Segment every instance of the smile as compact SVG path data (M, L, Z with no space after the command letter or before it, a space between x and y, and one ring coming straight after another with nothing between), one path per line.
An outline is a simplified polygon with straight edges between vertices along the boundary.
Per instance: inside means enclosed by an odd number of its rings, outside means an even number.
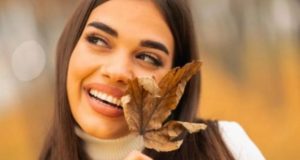
M89 95L94 98L105 103L115 107L122 110L123 108L119 105L121 105L121 100L118 98L112 96L103 92L95 90L96 89L92 89L89 91Z
M123 90L117 87L110 85L99 83L90 83L83 86L87 100L90 107L95 111L100 114L110 117L118 117L123 116L123 109L121 106L121 99L124 95L125 94Z

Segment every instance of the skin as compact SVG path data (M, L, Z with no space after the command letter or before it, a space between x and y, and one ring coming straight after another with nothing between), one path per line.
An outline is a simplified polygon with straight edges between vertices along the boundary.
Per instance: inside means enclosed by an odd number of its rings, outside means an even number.
M67 80L67 92L72 114L77 123L84 131L93 136L105 139L111 139L126 136L129 132L124 116L110 117L99 113L92 109L87 100L85 93L84 86L91 83L100 83L125 91L127 87L127 81L135 77L147 77L154 76L157 82L171 69L174 50L174 40L171 32L159 11L151 0L132 0L124 2L123 0L111 0L99 6L94 9L91 14L80 38L74 49L70 59ZM160 49L147 46L141 46L141 42L145 40L150 40L159 43L166 47L168 54ZM107 25L117 32L117 36L111 33L95 27L95 22Z
M153 159L145 155L138 151L134 150L135 151L130 152L126 158L123 160L151 160Z

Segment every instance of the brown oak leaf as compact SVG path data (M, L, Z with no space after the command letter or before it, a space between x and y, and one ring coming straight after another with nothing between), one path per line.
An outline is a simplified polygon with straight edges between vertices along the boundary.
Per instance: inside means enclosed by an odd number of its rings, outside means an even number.
M177 67L168 72L160 81L158 86L153 78L136 78L128 82L128 88L126 96L121 99L125 117L130 131L137 133L143 137L145 147L154 149L158 151L171 151L179 148L183 140L175 139L185 130L191 133L193 133L206 128L205 124L174 121L170 121L163 124L166 119L176 107L184 91L186 84L191 77L199 71L202 62L195 61L185 65L181 68Z

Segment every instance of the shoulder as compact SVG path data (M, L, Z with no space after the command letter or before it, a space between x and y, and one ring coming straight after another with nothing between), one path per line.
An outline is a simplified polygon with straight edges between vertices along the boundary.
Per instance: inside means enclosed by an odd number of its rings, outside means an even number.
M218 121L219 131L224 142L235 158L239 160L249 160L254 159L259 160L263 160L265 159L262 154L258 148L249 137L245 131L239 124L235 122L223 121Z

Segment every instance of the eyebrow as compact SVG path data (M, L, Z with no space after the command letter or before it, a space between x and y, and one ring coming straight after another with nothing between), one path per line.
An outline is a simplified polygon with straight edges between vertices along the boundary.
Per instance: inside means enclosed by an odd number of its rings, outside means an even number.
M165 45L159 42L154 41L150 40L145 40L141 41L140 45L144 47L147 47L160 50L164 52L168 55L169 54L168 50Z
M168 56L169 52L166 46L163 44L159 42L151 40L142 40L140 44L142 47L146 47L160 50L164 52L165 52ZM89 23L88 26L91 26L103 31L115 37L118 37L118 32L116 30L109 26L101 22L97 22L96 21Z
M103 31L107 33L108 34L112 35L110 36L118 37L118 34L116 30L109 26L103 23L99 22L92 22L87 25L90 26L91 26Z

